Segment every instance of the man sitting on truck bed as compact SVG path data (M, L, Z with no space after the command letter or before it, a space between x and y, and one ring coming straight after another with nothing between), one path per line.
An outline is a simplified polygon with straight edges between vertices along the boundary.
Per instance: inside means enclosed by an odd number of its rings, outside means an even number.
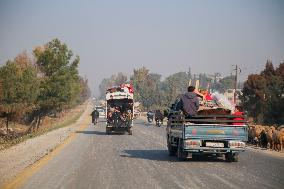
M194 92L195 88L194 86L189 86L188 88L188 92L182 95L180 100L177 105L177 111L182 110L186 117L189 118L192 116L197 114L199 107L199 101L196 93Z

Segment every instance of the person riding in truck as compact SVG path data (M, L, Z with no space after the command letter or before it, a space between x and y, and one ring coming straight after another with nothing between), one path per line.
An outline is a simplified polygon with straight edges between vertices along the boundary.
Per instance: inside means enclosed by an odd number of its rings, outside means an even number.
M196 93L194 92L195 88L194 86L189 86L188 88L188 92L182 95L180 100L177 105L176 109L177 111L181 110L187 118L191 118L190 117L197 114L199 107L199 101Z

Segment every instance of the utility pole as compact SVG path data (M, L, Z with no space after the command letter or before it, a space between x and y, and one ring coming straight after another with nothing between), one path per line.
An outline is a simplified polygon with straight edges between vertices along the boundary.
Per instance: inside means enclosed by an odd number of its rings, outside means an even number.
M237 67L239 66L237 65L232 65L236 68L234 68L235 73L234 84L234 103L236 106L236 97L237 85L238 73L242 72L241 71L241 69Z

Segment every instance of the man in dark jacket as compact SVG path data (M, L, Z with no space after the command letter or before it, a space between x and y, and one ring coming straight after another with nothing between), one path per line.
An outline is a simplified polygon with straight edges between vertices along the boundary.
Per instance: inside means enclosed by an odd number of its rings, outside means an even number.
M197 114L197 112L199 108L199 101L196 93L194 93L195 87L193 86L189 86L188 88L188 92L182 95L180 100L177 105L177 110L182 110L186 117L190 117Z
M91 114L92 118L92 123L94 123L94 125L98 122L99 114L98 110L96 109L94 109Z
M164 114L163 116L163 114L160 110L156 110L155 113L155 121L157 122L159 119L163 125Z

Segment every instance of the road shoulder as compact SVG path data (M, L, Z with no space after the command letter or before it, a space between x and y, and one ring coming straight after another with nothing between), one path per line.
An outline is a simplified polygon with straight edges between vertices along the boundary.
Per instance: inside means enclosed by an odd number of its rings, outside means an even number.
M86 117L88 116L92 106L91 102L87 103L87 104L84 112L78 120L72 125L54 130L47 133L34 138L29 139L10 148L0 151L0 185L1 185L14 177L20 173L26 168L32 165L54 150L57 146L67 139L71 134L75 132Z
M264 154L272 157L276 157L279 158L284 159L284 151L280 152L275 151L268 149L264 149L262 148L249 145L248 147L247 145L247 150L258 153Z

